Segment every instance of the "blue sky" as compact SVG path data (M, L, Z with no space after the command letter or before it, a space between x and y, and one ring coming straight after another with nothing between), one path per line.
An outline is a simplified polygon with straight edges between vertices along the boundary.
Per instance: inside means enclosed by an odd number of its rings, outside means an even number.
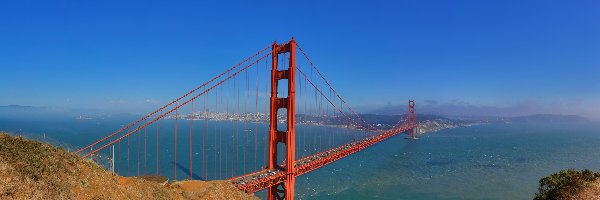
M2 1L0 7L0 105L11 104L142 111L155 107L154 102L163 103L191 89L275 40L283 42L294 36L336 88L354 106L362 110L401 105L409 98L414 98L420 106L447 114L444 109L450 106L469 107L471 115L491 115L477 109L499 108L501 115L540 113L579 114L600 120L600 1L373 1L363 2L333 1L329 2L311 1L244 2L226 1L212 2L118 1Z

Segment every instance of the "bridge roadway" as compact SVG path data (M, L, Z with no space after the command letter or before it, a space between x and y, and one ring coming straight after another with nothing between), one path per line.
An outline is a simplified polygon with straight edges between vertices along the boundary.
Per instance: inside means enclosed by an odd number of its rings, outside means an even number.
M389 138L400 133L413 129L415 125L399 127L393 130L385 131L380 134L357 141L353 142L322 152L309 156L300 159L295 162L296 171L295 176L299 176L324 166L344 157L357 152L372 145ZM265 169L252 173L229 179L238 189L246 192L247 193L253 193L267 188L285 181L286 177L285 166L280 169Z

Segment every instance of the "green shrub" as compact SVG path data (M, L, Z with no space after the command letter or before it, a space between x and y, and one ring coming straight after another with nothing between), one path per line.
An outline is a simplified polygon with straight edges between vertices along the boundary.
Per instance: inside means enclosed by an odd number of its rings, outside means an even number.
M586 170L579 171L572 169L562 170L558 173L550 174L552 175L542 178L539 182L539 187L534 200L538 200L569 199L581 191L598 178L600 177L600 173L585 169Z

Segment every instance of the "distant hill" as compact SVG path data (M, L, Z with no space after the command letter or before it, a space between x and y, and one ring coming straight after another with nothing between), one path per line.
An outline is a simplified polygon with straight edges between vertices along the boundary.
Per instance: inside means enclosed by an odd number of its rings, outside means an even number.
M45 108L43 107L28 106L16 105L8 105L6 106L0 106L0 110L9 110L13 111L22 110L40 110Z
M140 117L140 114L127 113L123 112L106 112L102 110L97 109L75 108L62 107L46 106L37 106L15 105L8 105L4 106L0 105L0 118L19 119L62 119L69 118L73 119L81 116L91 118L102 118L125 119L136 118Z
M538 114L534 115L531 115L515 117L510 118L509 121L514 122L587 122L588 120L587 118L576 115L564 115L544 114Z

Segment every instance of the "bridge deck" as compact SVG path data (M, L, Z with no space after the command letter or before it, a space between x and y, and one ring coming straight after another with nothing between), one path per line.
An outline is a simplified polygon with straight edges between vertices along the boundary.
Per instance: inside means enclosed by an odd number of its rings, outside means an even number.
M306 157L300 159L295 162L296 172L295 176L299 176L317 169L349 155L357 152L372 145L384 140L397 134L414 128L414 126L404 126L397 129L379 134L374 136L350 143L322 152ZM260 171L230 179L237 188L248 193L253 193L267 188L285 181L286 177L286 172L282 169L272 169L274 170L265 169Z

